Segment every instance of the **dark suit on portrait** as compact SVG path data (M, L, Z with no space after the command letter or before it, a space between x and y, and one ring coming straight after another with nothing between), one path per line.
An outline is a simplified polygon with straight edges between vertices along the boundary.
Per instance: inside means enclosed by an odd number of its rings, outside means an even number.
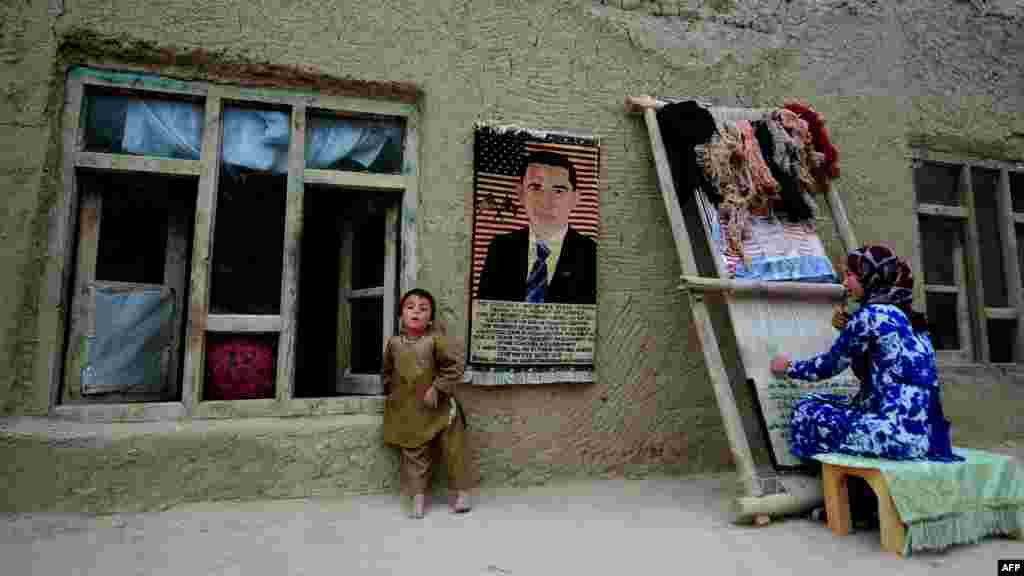
M529 228L497 236L490 243L485 263L480 278L477 298L482 299L526 302L527 254L529 247ZM596 304L596 242L569 227L564 238L555 271L545 292L544 303Z

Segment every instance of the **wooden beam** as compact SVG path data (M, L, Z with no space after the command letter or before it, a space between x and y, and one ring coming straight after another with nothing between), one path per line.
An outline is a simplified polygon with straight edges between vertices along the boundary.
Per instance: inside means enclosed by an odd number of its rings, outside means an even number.
M354 374L348 371L344 377L344 388L347 394L370 395L383 395L383 387L381 378L379 374Z
M192 160L156 157L150 156L136 156L124 154L114 154L80 151L75 155L75 166L82 168L89 168L115 172L142 173L147 173L172 176L199 176L201 172L201 163L197 160Z
M304 169L304 182L308 184L325 185L351 190L357 190L391 192L399 192L407 188L407 177L403 175L362 173L337 170Z
M217 89L221 91L227 99L240 101L285 104L295 107L302 106L308 109L319 109L373 116L396 117L406 117L415 114L416 106L410 103L389 100L364 98L309 92L291 88L284 89L268 87L251 87L227 85L217 85Z
M222 129L222 99L218 93L211 91L206 100L205 106L201 156L202 171L199 181L193 240L189 313L187 328L188 339L185 354L185 366L183 377L182 400L189 414L194 416L201 397L205 370L205 348L209 303L209 285L210 261L213 250L219 176L220 168L219 163Z
M396 298L397 284L398 236L399 232L398 228L400 207L396 202L387 206L385 216L384 285L382 289L383 305L383 325L381 346L383 347L389 337L396 334L397 306Z
M912 148L909 156L915 160L955 167L959 167L966 163L976 167L998 170L1005 169L1024 169L1024 163L996 160L958 153L952 153L920 148Z
M295 355L299 301L298 297L299 291L304 189L303 173L305 162L306 106L301 104L292 108L288 161L287 195L285 221L284 256L284 268L282 276L281 329L278 350L276 385L276 398L280 401L285 401L294 395Z
M951 294L958 294L962 291L961 287L953 285L947 285L925 284L923 288L925 292Z
M1011 308L1003 307L985 307L985 318L992 320L1016 320L1018 312L1016 307Z
M917 208L917 213L922 215L935 216L947 218L965 219L968 218L968 210L962 206L950 206L934 204L919 204Z
M82 398L82 370L87 362L85 341L91 330L87 320L93 315L89 312L95 304L89 287L96 278L96 272L102 215L102 206L103 198L101 192L95 185L81 186L80 191L76 264L70 321L69 340L64 364L65 370L63 402L72 402Z
M831 183L828 187L826 197L826 201L830 209L833 222L844 248L847 253L860 247L847 216L845 208L835 183Z
M279 416L283 406L281 402L275 398L262 398L258 399L224 400L208 400L197 405L193 413L193 417L199 419L229 419L260 417L272 417Z
M385 267L385 286L360 289L349 289L344 291L344 297L349 299L368 298L382 298L386 295L387 289L387 279L386 277L387 271Z
M416 105L411 103L378 99L371 99L341 96L335 95L319 94L313 97L309 97L308 106L314 108L346 113L356 113L364 115L406 118L416 114Z
M203 402L197 409L195 417L205 419L233 419L249 417L290 417L350 414L370 415L369 418L379 418L384 409L385 398L369 390L368 395L319 398L294 398L284 402L273 399L259 399L224 401L219 400Z
M729 443L737 469L740 482L748 495L760 496L763 492L757 477L753 457L732 390L706 304L700 294L691 292L689 300L698 338L706 363ZM698 276L698 272L693 250L678 200L654 107L649 107L644 110L644 116L654 157L658 183L668 215L683 274L687 276Z
M280 315L234 315L212 314L207 316L206 328L208 332L215 333L277 333L282 331L282 321Z
M54 416L61 419L90 423L155 421L178 420L185 418L186 412L183 402L137 402L135 403L64 405L55 407Z
M966 235L967 265L975 295L973 310L974 314L975 355L979 362L988 363L990 358L990 352L988 342L985 309L985 297L983 277L983 267L980 254L980 238L978 230L978 219L971 178L971 165L962 165L959 178L960 186L969 215L966 228Z
M1015 332L1015 339L1013 356L1015 362L1024 362L1024 297L1018 253L1019 246L1016 232L1017 218L1013 211L1012 194L1010 187L1010 174L1008 170L1002 169L999 174L999 179L996 190L999 226L1002 248L1006 287L1008 298L1008 306L1017 309Z
M966 256L967 250L965 245L966 239L966 232L962 240L954 244L952 258L955 284L957 289L957 326L959 334L961 355L959 361L966 363L974 362L976 346L973 340L972 314L968 286L968 280Z
M170 398L178 397L180 369L180 364L184 350L182 337L185 319L188 314L187 303L184 297L187 291L189 270L187 258L190 239L189 234L189 220L194 218L194 214L186 210L191 207L191 202L185 201L185 196L171 196L167 200L168 212L167 244L164 269L164 284L174 291L175 310L174 325L174 332L171 349L171 360L168 369L166 382L168 386L166 392Z
M416 287L418 272L418 261L417 257L418 237L417 221L418 217L419 149L419 115L415 114L406 118L406 130L404 144L402 173L406 178L406 187L403 193L400 217L400 247L401 251L398 274L400 295Z
M339 299L337 328L337 362L334 383L336 390L340 392L344 391L343 385L345 376L351 364L352 307L349 297L351 292L352 262L354 236L352 214L342 215L341 244L339 274Z
M667 104L658 100L648 95L642 95L640 96L627 96L625 103L626 111L631 114L642 114L648 109L658 110Z
M162 94L168 93L189 96L194 100L200 98L208 93L209 85L205 83L184 81L132 71L125 71L83 67L74 67L69 73L69 77L79 81L84 85L138 91L151 91Z
M738 296L774 296L800 299L813 298L820 298L839 301L846 299L846 291L843 285L827 283L785 282L775 282L740 280L732 280L692 276L682 276L682 284L680 288L684 290L699 292L726 292Z
M71 283L76 248L73 242L75 225L79 215L76 175L74 164L74 155L81 147L80 125L83 96L83 84L70 78L66 87L62 124L62 150L63 158L61 172L63 191L52 216L48 247L48 280L46 306L40 306L40 315L53 315L56 320L56 334L38 334L42 343L52 343L47 353L47 382L49 386L49 410L53 410L60 402L65 358L65 328L69 321L68 310L72 303L68 298L67 288Z

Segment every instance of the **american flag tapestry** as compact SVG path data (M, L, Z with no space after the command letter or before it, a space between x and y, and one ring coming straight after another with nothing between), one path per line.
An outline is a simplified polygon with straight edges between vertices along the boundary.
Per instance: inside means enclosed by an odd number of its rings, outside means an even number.
M481 385L534 384L562 382L593 382L596 329L596 274L598 249L600 149L597 139L592 136L480 125L475 129L471 302L468 360L471 382Z

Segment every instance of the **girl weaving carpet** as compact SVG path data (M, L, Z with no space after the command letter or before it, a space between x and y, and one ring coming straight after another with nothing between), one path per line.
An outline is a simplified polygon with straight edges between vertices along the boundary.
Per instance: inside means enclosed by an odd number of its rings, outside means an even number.
M792 416L790 446L794 455L805 460L822 453L840 453L897 460L960 461L951 450L949 424L944 417L933 349L924 315L911 309L913 282L911 270L905 261L884 246L865 246L848 255L847 290L862 306L847 316L841 312L833 322L842 331L829 351L811 359L793 362L783 353L770 361L773 374L808 381L815 381L833 377L850 366L861 381L860 391L851 399L836 395L810 394L798 401Z

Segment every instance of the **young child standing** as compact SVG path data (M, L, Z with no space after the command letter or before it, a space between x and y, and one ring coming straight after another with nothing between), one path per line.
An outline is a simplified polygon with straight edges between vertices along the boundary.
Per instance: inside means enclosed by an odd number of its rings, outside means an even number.
M382 379L387 397L384 418L384 440L388 444L397 446L401 451L400 475L404 491L412 496L412 518L423 518L434 450L439 447L448 472L449 494L455 493L450 509L457 514L470 511L469 482L466 466L464 415L455 398L455 389L464 373L463 359L453 342L434 326L435 304L433 296L424 289L412 289L400 299L401 334L388 339L383 359Z

